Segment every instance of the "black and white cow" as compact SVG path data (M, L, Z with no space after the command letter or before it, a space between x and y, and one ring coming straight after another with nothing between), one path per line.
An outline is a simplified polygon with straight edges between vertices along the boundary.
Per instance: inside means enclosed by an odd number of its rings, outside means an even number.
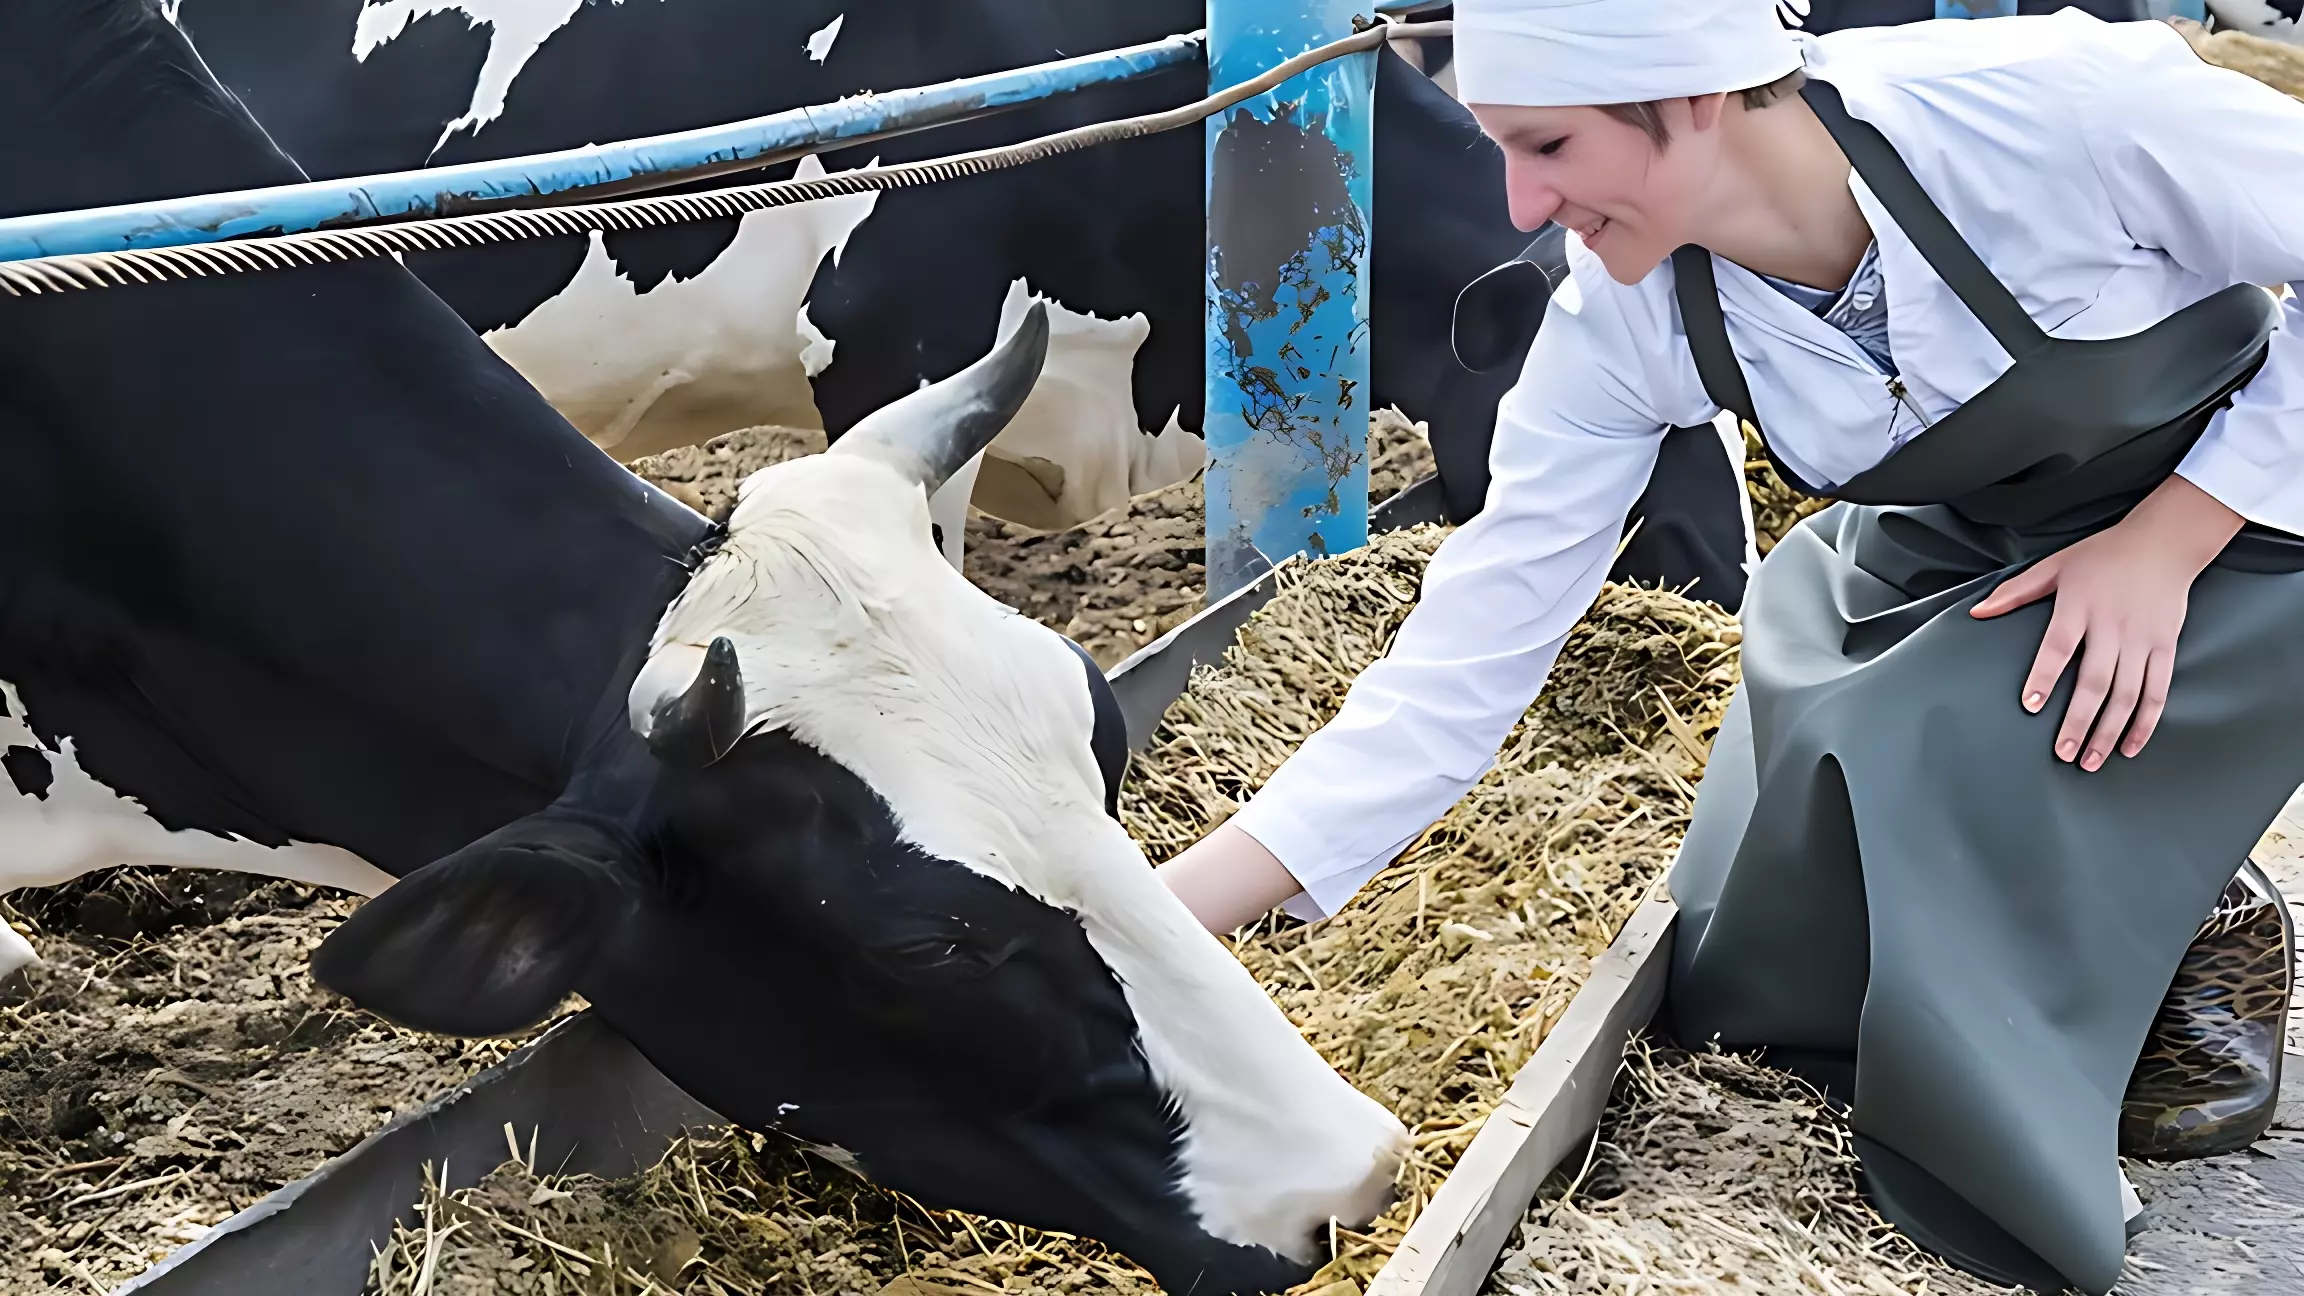
M1050 322L1035 309L979 363L854 422L839 449L756 474L725 533L635 479L587 441L410 273L388 260L0 302L0 657L8 781L0 784L0 888L133 860L242 869L376 892L314 955L315 975L361 1004L424 1030L486 1035L526 1027L575 989L684 1089L735 1120L847 1150L872 1178L924 1200L1105 1240L1180 1293L1274 1290L1306 1276L1329 1220L1364 1222L1384 1206L1406 1143L1401 1124L1323 1063L1233 957L1172 900L1109 811L1121 761L1117 709L1077 648L969 587L931 544L926 493L1011 418L1044 362ZM297 173L149 0L9 0L0 19L0 215L109 204L193 189L289 182Z
M1040 389L970 482L964 473L937 503L953 551L967 489L986 510L1034 526L1061 526L1197 470L1203 460L1203 133L1189 128L958 182L844 199L659 230L410 256L407 263L578 426L621 460L755 423L822 424L835 439L867 413L974 358L1032 293L1049 299L1055 338ZM1204 0L621 0L173 0L170 11L220 77L312 177L335 177L517 155L719 123L852 95L975 75L1152 40L1205 25ZM1373 223L1373 398L1429 423L1456 515L1477 511L1495 405L1512 373L1471 374L1453 361L1446 340L1458 290L1526 242L1507 220L1500 158L1462 108L1389 51L1380 59ZM1200 92L1197 65L1134 84L1101 88L970 123L832 152L799 165L840 169L966 150L1174 104ZM747 182L795 171L789 165L705 183Z

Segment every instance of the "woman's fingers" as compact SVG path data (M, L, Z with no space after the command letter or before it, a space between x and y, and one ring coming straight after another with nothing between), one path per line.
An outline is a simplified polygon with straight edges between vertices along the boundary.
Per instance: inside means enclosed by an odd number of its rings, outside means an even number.
M1971 616L1981 619L2001 615L2027 605L2055 592L2060 554L2050 557L2005 580L1972 609Z
M2069 600L2058 600L2021 695L2022 704L2028 712L2036 713L2041 710L2079 645L2082 637L2083 615Z
M2075 687L2057 738L2055 750L2059 759L2070 762L2078 758L2084 741L2114 681L2119 654L2119 641L2110 633L2088 635Z
M2139 754L2151 737L2163 712L2170 690L2174 651L2172 646L2155 650L2150 654L2136 716L2122 750L2126 756L2133 757Z
M2093 732L2084 744L2079 762L2083 770L2092 772L2100 768L2112 753L2137 710L2144 686L2151 653L2148 647L2126 644L2119 647L2110 687Z

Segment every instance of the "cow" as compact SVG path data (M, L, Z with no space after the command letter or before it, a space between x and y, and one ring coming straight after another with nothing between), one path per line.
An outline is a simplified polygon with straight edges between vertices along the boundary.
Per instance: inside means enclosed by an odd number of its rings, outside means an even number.
M407 256L407 264L578 425L622 461L755 423L824 427L834 441L866 413L981 354L1018 298L1045 297L1057 329L1041 396L936 505L949 556L957 557L965 500L1027 526L1062 526L1199 470L1202 428L1205 135L1192 127L958 181L658 229ZM339 177L510 156L715 124L853 95L986 73L1148 41L1205 25L1204 0L1080 3L1075 0L659 0L610 4L552 0L176 0L171 13L220 77L312 177ZM1478 511L1496 403L1512 374L1467 372L1448 354L1448 322L1458 290L1527 242L1507 221L1500 157L1461 107L1394 53L1379 54L1372 228L1372 408L1392 403L1430 426L1452 517ZM1195 98L1204 76L1197 65L911 136L880 140L692 187L887 164L1003 143Z
M1014 416L1045 364L1053 311L1033 307L970 364L857 419L836 449L762 471L720 528L638 480L588 441L407 269L383 260L0 300L0 671L10 739L0 795L1 885L138 861L259 871L371 894L312 956L319 982L408 1027L471 1037L521 1032L576 991L682 1089L739 1124L846 1151L868 1177L926 1202L1104 1240L1176 1293L1277 1291L1309 1275L1331 1225L1367 1222L1385 1206L1407 1146L1401 1123L1323 1063L1238 962L1169 895L1114 816L1124 734L1111 693L1077 646L973 589L935 550L926 497ZM151 0L10 0L0 18L0 216L146 200L168 192L295 182L299 173Z

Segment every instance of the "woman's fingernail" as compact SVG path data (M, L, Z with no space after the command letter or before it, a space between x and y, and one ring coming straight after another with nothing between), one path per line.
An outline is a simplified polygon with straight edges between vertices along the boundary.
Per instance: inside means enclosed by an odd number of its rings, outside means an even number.
M2067 739L2059 743L2056 749L2060 759L2071 761L2078 749L2078 744L2076 740Z
M2024 698L2024 707L2031 712L2037 712L2045 701L2045 695L2039 692L2033 692Z
M2082 763L2084 769L2093 772L2101 767L2105 758L2104 753L2099 750L2090 750Z

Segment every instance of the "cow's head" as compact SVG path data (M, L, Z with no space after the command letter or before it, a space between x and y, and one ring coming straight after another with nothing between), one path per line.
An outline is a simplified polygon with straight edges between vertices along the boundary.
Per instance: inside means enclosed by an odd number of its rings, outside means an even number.
M1386 1205L1406 1140L1399 1122L1323 1064L1235 958L1170 896L1110 810L1123 764L1118 716L1102 677L1071 642L987 597L942 560L932 540L926 496L997 434L1031 389L1046 349L1047 313L1037 306L987 358L859 423L827 453L778 464L746 481L724 538L662 618L628 696L632 758L602 763L554 807L413 874L357 912L314 957L314 973L365 1006L425 1029L480 1035L524 1028L579 988L666 1073L730 1119L844 1149L872 1179L933 1203L1103 1239L1144 1264L1174 1293L1274 1290L1301 1279L1325 1250L1329 1221L1358 1227Z

